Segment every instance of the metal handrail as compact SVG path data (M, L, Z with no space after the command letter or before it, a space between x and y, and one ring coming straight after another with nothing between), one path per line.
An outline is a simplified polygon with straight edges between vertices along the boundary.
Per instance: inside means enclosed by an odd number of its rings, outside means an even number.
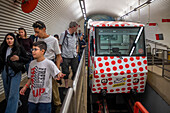
M75 78L73 82L73 86L74 92L77 87L77 84L79 79L81 68L83 61L85 51L84 49L80 63L77 70Z
M80 109L76 106L78 106L77 101L77 97L76 99L77 95L77 90L78 82L80 78L80 73L83 62L85 54L85 49L84 49L81 59L80 63L77 70L75 78L73 82L74 98L74 113L78 113L77 109Z
M60 113L78 113L80 106L78 105L78 101L80 101L81 97L80 98L76 97L78 96L77 93L79 91L76 91L81 89L78 89L79 81L81 82L83 75L81 74L83 66L85 65L85 56L84 58L85 54L85 49L84 49L79 65L74 79L73 82L73 88L69 88L69 89L64 100L64 101L60 110ZM82 84L84 83L80 83Z
M170 60L168 60L168 54L169 50L160 49L154 48L152 49L152 53L156 52L155 53L155 54L156 55L152 54L152 65L156 65L155 66L162 69L162 77L167 78L165 79L170 80L170 77L169 77L165 75L165 71L166 71L170 72L170 69L165 68L165 63L169 63L170 61ZM155 64L155 60L154 59L157 58L162 60L161 64L162 62L162 66ZM158 53L162 56L161 58L157 56L157 52ZM158 50L162 52L158 52L155 50ZM165 56L165 52L166 54L167 56Z
M134 109L134 113L139 113L139 109L141 112L142 113L149 113L141 103L137 101L136 103L135 101Z
M146 38L146 42L151 42L149 43L155 44L155 49L156 47L156 45L163 46L161 47L166 47L168 50L169 46L166 45L161 43L157 42L147 39Z
M162 77L166 78L166 79L170 80L170 77L169 77L165 75L165 70L169 72L170 72L170 70L165 68L165 63L169 63L170 61L169 59L168 61L168 56L170 51L170 47L164 44L157 42L147 39L146 38L146 43L150 43L155 45L154 49L153 47L152 50L152 65L158 66L157 67L162 69ZM154 61L155 58L161 59L162 60L161 64L162 62L162 66L156 65ZM160 46L165 48L167 49L161 49L156 46ZM156 55L159 54L162 56L161 58ZM165 55L166 52L166 57Z
M69 88L69 89L65 97L63 104L64 106L59 110L61 111L63 111L59 113L67 113L69 109L69 107L71 103L73 95L73 88Z

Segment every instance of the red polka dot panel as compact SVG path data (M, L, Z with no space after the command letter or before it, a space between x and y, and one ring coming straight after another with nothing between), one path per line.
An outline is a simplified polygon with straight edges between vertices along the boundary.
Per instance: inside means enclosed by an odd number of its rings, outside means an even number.
M101 63L99 63L99 67L103 67L103 64Z
M102 56L100 57L94 57L93 66L93 68L91 68L93 75L90 82L92 85L91 84L91 89L92 93L100 93L101 91L101 89L107 89L107 93L130 93L131 88L132 89L136 89L139 92L144 92L145 88L146 81L147 75L147 58L138 56L136 57L123 57L123 59L118 58L120 57L112 56ZM91 57L90 60L92 60Z
M128 62L128 59L126 58L122 59L125 61L123 62Z
M104 60L107 60L108 58L109 57L104 57Z
M109 66L109 62L105 62L105 66Z
M92 92L95 93L100 93L101 89L107 89L107 93L130 93L128 92L132 89L137 89L138 92L144 92L145 85L146 81L146 74L145 76L141 76L138 74L131 75L127 75L127 77L123 77L121 78L126 78L125 80L125 84L123 84L119 81L120 82L120 86L119 87L119 83L116 82L117 79L121 80L121 79L120 75L119 77L117 76L114 78L109 77L113 74L110 73L106 75L108 76L108 77L107 81L106 78L104 83L100 83L105 79L101 78L95 79L95 81L92 88ZM99 76L101 75L96 75Z
M146 57L123 57L123 59L118 58L118 57L111 56L109 57L106 56L102 57L95 57L95 60L94 58L96 65L95 63L96 67L95 65L96 68L95 69L99 71L97 72L106 73L114 73L115 71L118 72L119 75L122 70L123 72L124 70L125 74L130 72L132 73L136 73L147 72L147 61Z

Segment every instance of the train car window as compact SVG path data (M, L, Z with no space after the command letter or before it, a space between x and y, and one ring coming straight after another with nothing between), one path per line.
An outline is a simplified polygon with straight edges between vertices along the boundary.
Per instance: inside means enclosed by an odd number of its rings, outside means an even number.
M144 29L142 32L139 38L139 39L135 45L134 44L135 40L139 33L140 27L134 27L110 28L104 28L98 27L94 30L96 30L96 55L101 56L106 56L104 55L111 56L119 56L117 55L125 56L129 56L129 54L133 46L135 46L135 48L133 52L132 56L142 56L146 55L145 52L144 32ZM112 51L116 49L114 48L118 48L119 51L118 52Z
M94 56L94 45L93 40L93 36L91 36L90 43L90 56Z

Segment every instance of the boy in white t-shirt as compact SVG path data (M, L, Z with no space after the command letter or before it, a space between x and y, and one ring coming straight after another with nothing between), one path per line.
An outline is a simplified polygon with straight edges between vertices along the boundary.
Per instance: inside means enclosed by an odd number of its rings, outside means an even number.
M52 87L52 77L56 80L61 80L59 79L66 75L60 72L60 71L54 63L54 62L51 61L44 57L45 52L47 49L47 44L43 41L38 41L33 44L32 54L35 60L33 60L30 64L28 74L28 80L24 87L20 90L20 94L23 96L26 90L30 85L31 83L31 89L28 101L28 112L31 113L51 113Z

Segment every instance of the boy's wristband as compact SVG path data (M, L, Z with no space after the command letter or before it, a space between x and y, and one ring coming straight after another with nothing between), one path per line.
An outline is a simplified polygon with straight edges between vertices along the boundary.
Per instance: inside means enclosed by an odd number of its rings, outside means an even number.
M28 84L25 84L26 87L29 88Z

